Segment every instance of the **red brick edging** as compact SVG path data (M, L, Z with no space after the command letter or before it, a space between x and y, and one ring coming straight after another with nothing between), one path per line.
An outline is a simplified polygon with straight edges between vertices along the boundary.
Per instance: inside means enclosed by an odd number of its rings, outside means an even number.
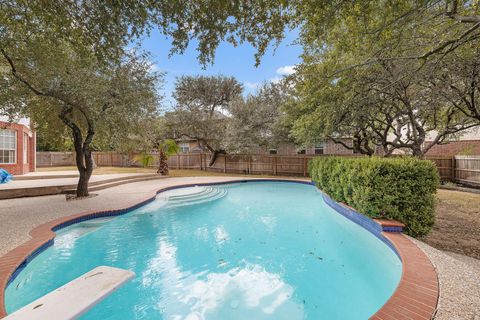
M430 260L420 248L404 235L400 233L395 233L383 232L382 234L393 244L402 260L403 268L401 279L394 293L381 309L376 312L370 319L373 320L399 320L403 319L420 320L429 320L434 317L437 307L439 295L439 286L437 274Z
M371 319L375 320L426 319L431 319L436 309L439 293L438 280L436 272L427 256L412 242L406 237L399 233L387 233L382 233L395 247L402 260L403 270L400 282L395 292L386 303ZM142 200L122 209L105 211L89 211L66 217L59 218L43 224L30 231L31 239L0 257L0 318L6 316L5 303L5 291L11 277L22 263L28 263L36 254L41 246L48 246L55 237L55 227L86 217L94 218L104 216L107 212L121 214L121 212L129 211L139 206L154 200L158 193L176 188L200 185L225 184L246 181L264 181L268 179L241 179L214 183L201 183L176 185L163 188ZM300 182L299 180L273 179L279 181L287 181Z

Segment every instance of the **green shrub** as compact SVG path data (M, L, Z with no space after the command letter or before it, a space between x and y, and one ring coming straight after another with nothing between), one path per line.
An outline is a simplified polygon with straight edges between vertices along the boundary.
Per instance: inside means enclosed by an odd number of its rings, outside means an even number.
M384 218L398 220L406 225L405 232L413 236L422 236L428 234L434 222L435 216L435 194L439 181L438 172L435 166L431 161L418 159L410 157L394 158L375 158L320 157L312 160L309 166L310 175L316 186L338 202L343 202L353 207L360 212L372 218Z
M136 156L135 159L137 161L145 168L150 166L153 165L154 161L154 157L150 154L145 152L142 152L142 153Z

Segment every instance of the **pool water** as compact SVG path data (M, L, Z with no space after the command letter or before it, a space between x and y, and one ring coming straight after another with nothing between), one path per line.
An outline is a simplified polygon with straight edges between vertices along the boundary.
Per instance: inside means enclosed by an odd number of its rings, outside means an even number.
M131 270L136 273L136 277L84 315L81 319L358 319L366 319L377 311L391 296L399 282L402 270L401 262L395 253L371 233L341 215L325 204L319 191L312 185L283 182L249 182L215 186L184 188L160 194L154 202L114 219L93 220L77 224L58 232L54 244L32 260L6 289L6 306L9 313L100 265L112 266Z

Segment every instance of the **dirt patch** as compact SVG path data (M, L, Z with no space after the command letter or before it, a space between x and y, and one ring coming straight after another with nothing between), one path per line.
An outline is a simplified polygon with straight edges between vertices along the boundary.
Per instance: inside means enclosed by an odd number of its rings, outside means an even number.
M457 191L443 190L439 190L437 194L438 198L436 221L432 231L429 235L422 240L434 247L443 250L457 253L475 258L480 260L480 194L476 194Z

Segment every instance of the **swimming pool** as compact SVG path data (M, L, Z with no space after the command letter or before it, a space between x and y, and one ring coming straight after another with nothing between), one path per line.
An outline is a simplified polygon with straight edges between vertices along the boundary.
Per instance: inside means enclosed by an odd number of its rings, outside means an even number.
M392 295L401 277L402 265L396 254L373 234L338 213L325 203L320 192L312 185L283 182L250 182L178 189L160 194L154 202L114 219L96 219L76 224L58 232L54 245L48 248L29 263L6 289L6 311L11 312L99 265L106 265L132 270L137 274L136 278L91 310L83 319L366 319L377 311Z

